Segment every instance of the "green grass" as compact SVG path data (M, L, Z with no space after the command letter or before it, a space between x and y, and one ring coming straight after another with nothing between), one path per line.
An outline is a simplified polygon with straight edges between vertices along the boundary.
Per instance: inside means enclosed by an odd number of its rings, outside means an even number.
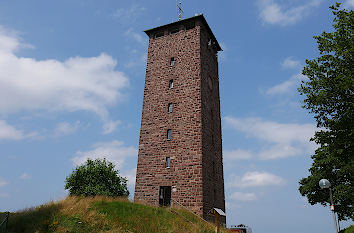
M50 204L43 205L36 208L28 209L15 213L10 213L8 224L8 232L11 232L10 228L15 226L17 232L27 233L39 231L40 232L51 232L47 230L51 228L50 224L51 224L49 220L53 217L60 207L60 204L48 203Z
M98 212L104 214L112 224L117 224L124 229L130 232L162 233L173 232L214 232L211 227L206 226L203 222L191 214L187 217L185 217L189 214L182 210L174 210L173 212L167 208L160 208L126 202L108 202L102 201L94 204L94 206Z
M354 233L354 225L352 225L347 228L340 231L340 233Z
M62 232L71 233L103 232L110 233L122 232L153 233L194 232L213 233L214 229L213 225L206 223L197 217L187 211L180 209L159 208L130 202L126 200L101 197L92 198L70 197L64 200L54 203L52 202L41 206L10 214L8 229L8 233L34 233L55 232L60 233ZM223 232L228 232L224 229Z

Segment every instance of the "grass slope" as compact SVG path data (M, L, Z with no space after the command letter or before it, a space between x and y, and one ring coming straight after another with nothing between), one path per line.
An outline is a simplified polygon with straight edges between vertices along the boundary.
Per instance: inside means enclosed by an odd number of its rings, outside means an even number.
M161 208L132 203L125 199L121 199L102 197L87 198L79 197L70 197L56 203L52 202L38 207L10 214L8 229L8 233L63 232L69 233L106 232L126 232L152 233L187 232L199 232L210 233L214 232L214 226L203 221L187 211L180 209ZM226 229L221 232L228 232Z

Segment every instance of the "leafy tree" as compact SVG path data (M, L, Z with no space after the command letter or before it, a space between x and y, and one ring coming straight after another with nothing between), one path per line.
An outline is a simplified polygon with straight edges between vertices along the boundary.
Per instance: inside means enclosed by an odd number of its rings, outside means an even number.
M353 10L339 9L341 4L337 3L331 7L334 17L333 32L324 32L319 36L313 36L317 40L318 48L320 53L319 57L313 60L306 60L306 65L303 70L302 73L308 77L308 81L303 81L299 90L300 94L305 96L303 107L313 113L317 123L318 130L311 140L316 142L319 147L312 156L313 162L312 166L309 170L311 174L308 177L301 179L299 190L302 195L307 197L309 203L313 205L319 203L326 206L329 201L329 197L328 190L321 190L318 184L320 179L325 178L330 181L335 205L335 210L338 214L340 220L354 219L353 214L354 188L353 184L354 164L353 154L354 144L354 74L353 70L354 42L353 31L354 19Z
M102 160L99 159L93 160L88 159L85 164L79 166L73 171L71 175L66 178L65 189L68 189L70 195L81 196L93 196L97 195L112 196L129 196L129 192L127 186L127 179L122 177L118 175L119 171L114 169L115 166L110 162L106 161L106 159Z

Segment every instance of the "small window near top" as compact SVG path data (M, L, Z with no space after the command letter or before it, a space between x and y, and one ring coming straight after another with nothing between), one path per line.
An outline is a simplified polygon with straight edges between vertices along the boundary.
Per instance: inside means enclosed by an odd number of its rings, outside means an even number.
M169 103L168 106L168 113L172 113L173 104L171 103Z
M171 57L170 62L170 66L174 66L175 62L175 61L174 57Z
M158 38L164 36L164 32L162 30L161 32L157 32L154 36L156 38Z
M168 129L167 132L167 140L171 140L172 136L171 135L171 129Z
M174 34L178 32L179 30L179 28L175 28L171 30L170 29L169 34Z
M173 87L173 80L172 78L169 82L169 88L172 89Z
M170 168L170 157L166 157L166 168Z

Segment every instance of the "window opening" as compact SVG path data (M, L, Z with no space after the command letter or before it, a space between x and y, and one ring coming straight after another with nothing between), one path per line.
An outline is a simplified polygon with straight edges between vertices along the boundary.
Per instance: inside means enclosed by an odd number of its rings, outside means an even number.
M170 157L166 157L166 168L170 168Z
M173 80L172 78L169 82L169 88L172 89L173 87Z
M214 187L214 203L216 203L217 197L216 189Z
M171 129L168 129L167 132L167 140L171 140Z
M157 32L155 35L155 38L158 38L164 36L164 32L162 30L161 32Z
M179 28L173 28L175 29L171 29L169 32L169 34L174 34L178 32L179 32Z
M168 113L172 113L173 105L174 104L170 103L168 105Z
M175 62L175 61L174 57L171 57L170 62L170 66L174 66Z

